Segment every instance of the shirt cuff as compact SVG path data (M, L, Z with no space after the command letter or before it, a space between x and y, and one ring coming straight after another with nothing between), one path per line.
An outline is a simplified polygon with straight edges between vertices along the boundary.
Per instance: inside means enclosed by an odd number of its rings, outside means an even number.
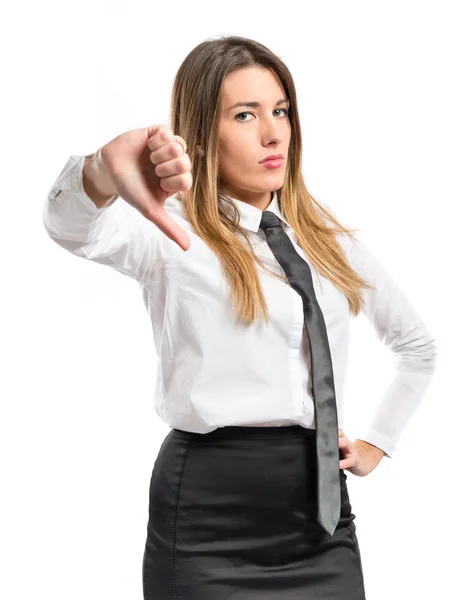
M48 201L54 206L59 206L64 198L60 197L64 194L74 194L75 197L81 204L90 216L96 218L103 214L120 196L115 194L109 198L101 208L98 208L91 198L86 194L83 184L83 171L85 159L88 155L70 155L67 163L58 177L54 185L50 190L48 196Z
M362 436L359 436L358 438L371 444L379 448L385 453L384 457L392 458L396 450L397 442L379 431L374 429L368 429L366 433Z

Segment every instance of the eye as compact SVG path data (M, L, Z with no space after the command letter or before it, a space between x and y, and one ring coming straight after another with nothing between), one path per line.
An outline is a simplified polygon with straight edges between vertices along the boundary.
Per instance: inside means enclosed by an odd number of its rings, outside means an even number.
M243 122L249 122L239 118L241 115L253 114L255 113L249 112L242 112L238 114L237 114L235 118L237 120ZM278 108L280 109L275 109L275 110L284 112L286 117L289 113L289 110L284 108Z

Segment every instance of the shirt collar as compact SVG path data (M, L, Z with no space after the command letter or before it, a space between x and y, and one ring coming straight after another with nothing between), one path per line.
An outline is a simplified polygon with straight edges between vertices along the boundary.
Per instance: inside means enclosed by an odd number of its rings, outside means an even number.
M240 226L254 232L258 232L261 221L263 211L260 209L248 203L232 197L231 199L240 212ZM289 223L284 218L280 210L276 191L274 191L272 197L271 202L265 210L272 212L285 223L286 227L291 227Z

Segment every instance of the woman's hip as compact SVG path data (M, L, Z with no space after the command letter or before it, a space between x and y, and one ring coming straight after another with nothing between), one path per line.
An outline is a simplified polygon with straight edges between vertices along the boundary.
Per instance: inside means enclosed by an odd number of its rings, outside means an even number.
M228 535L233 528L235 534L234 543L238 543L241 535L248 536L250 526L258 537L264 537L270 532L291 536L320 533L320 527L316 520L316 462L314 430L296 426L286 427L230 427L220 428L207 434L199 434L172 429L163 442L154 465L150 488L150 502L156 511L172 515L178 511L187 528L186 532L197 541L210 535L216 537L221 527ZM354 519L347 489L345 472L341 470L341 519L346 526Z
M300 426L284 427L225 427L203 435L172 429L163 441L153 468L149 494L149 518L143 568L144 591L146 600L186 598L215 600L234 590L237 598L254 598L254 593L269 591L272 598L307 598L331 590L336 599L364 599L362 569L346 482L346 474L341 469L341 518L333 536L329 536L316 521L316 460L314 431Z

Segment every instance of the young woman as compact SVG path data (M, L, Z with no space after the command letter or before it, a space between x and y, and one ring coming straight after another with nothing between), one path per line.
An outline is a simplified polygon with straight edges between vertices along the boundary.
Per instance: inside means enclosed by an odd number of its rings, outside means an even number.
M285 64L265 46L250 39L233 36L202 42L185 57L174 81L171 124L124 132L89 156L71 156L48 193L43 215L44 226L53 240L74 255L110 266L138 282L151 320L159 360L155 393L157 413L171 429L160 447L150 481L149 516L143 566L144 600L290 600L324 598L359 600L365 599L362 563L344 470L365 477L385 456L392 457L401 435L430 382L435 366L435 340L400 288L372 252L335 218L328 206L316 202L306 188L301 171L301 133L294 82ZM352 442L343 432L343 396L350 320L362 311L391 352L399 365L366 434ZM322 311L320 334L314 328ZM137 210L130 212L119 197Z

